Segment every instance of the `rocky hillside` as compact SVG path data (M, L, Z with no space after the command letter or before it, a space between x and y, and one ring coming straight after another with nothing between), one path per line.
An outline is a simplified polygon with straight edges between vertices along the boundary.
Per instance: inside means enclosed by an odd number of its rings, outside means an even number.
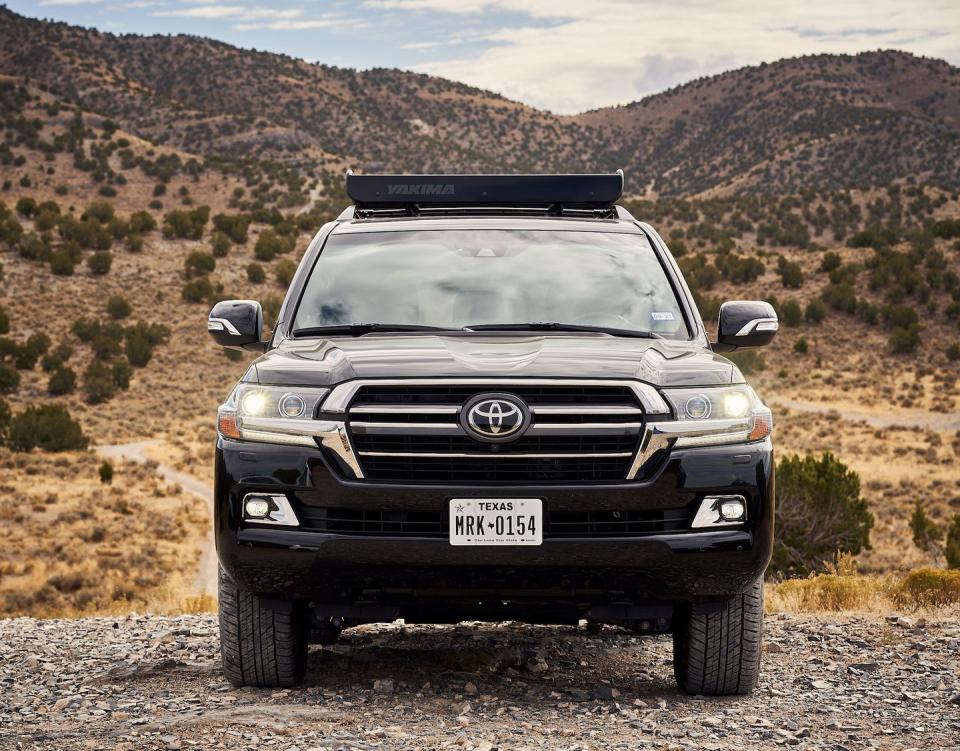
M123 129L146 139L199 155L277 160L306 169L354 167L411 171L526 171L627 169L630 192L652 196L856 187L907 179L957 187L960 175L960 70L945 63L896 52L804 57L739 70L700 80L622 107L602 109L572 117L559 117L453 81L395 70L359 71L311 64L285 56L241 49L207 39L187 36L121 36L23 17L0 7L0 73L46 85L68 101L115 119Z

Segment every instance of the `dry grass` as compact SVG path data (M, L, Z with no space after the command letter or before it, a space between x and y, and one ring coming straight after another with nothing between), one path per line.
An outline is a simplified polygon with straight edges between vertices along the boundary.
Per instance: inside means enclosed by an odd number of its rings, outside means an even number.
M766 608L768 612L835 612L839 611L886 612L896 609L919 611L937 608L960 608L960 571L924 568L912 571L904 576L893 575L861 575L853 573L829 573L767 585Z
M116 464L112 485L103 485L96 474L100 459L89 451L54 455L37 453L22 455L0 452L0 484L8 498L20 500L0 510L0 615L72 616L129 612L148 608L161 612L179 612L185 596L193 592L201 546L206 544L209 516L202 501L173 491L146 465Z

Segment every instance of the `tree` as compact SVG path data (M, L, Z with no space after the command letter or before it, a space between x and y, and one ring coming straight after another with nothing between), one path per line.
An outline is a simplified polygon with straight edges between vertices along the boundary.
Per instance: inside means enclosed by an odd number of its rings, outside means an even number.
M14 392L18 388L20 381L20 375L15 369L4 363L0 363L0 394L8 394Z
M184 265L186 277L189 279L205 275L213 271L216 265L216 261L212 255L199 251L192 251L185 260Z
M943 532L935 522L927 515L922 502L918 499L915 503L914 510L910 519L910 526L914 544L923 551L933 556L934 561L938 561L940 554L940 542L943 537Z
M953 569L960 569L960 513L954 515L947 528L944 554L948 568Z
M83 385L86 401L90 404L98 404L104 402L113 397L116 387L111 369L106 365L98 360L92 360L84 372L84 381Z
M264 267L259 264L251 263L246 268L247 278L252 283L259 284L264 282L266 277Z
M105 459L100 465L98 469L98 473L101 483L108 484L112 483L114 472L112 464Z
M776 536L771 570L784 575L803 575L819 570L839 552L857 554L869 546L869 536L874 520L867 503L860 495L860 477L830 453L825 451L819 458L812 456L792 456L782 459L777 466Z
M48 392L52 395L64 395L74 391L76 383L76 374L70 367L62 366L54 370L49 379L48 384Z

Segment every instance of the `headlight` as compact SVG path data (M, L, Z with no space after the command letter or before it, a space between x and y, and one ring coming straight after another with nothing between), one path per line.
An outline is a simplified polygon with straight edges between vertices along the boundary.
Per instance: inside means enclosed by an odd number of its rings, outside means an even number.
M770 435L773 427L771 412L759 399L753 389L744 385L716 388L682 388L666 389L662 392L671 405L677 421L679 437L675 446L684 447L759 441Z
M275 443L306 445L316 445L313 437L304 431L305 422L313 419L317 406L329 392L327 388L261 386L249 383L240 383L218 410L218 429L221 435L228 438Z

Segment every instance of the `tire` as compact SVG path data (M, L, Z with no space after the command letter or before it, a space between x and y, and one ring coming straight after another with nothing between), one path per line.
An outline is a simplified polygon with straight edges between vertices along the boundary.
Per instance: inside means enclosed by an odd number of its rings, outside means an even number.
M300 683L306 671L308 645L307 619L302 607L295 603L274 603L274 607L267 607L262 598L241 590L221 568L219 575L219 617L222 666L225 676L233 686L272 687L291 687Z
M763 583L761 578L729 601L715 605L692 605L687 613L679 618L674 628L674 672L678 686L688 694L719 696L749 694L755 687L759 678L762 639L763 599Z

